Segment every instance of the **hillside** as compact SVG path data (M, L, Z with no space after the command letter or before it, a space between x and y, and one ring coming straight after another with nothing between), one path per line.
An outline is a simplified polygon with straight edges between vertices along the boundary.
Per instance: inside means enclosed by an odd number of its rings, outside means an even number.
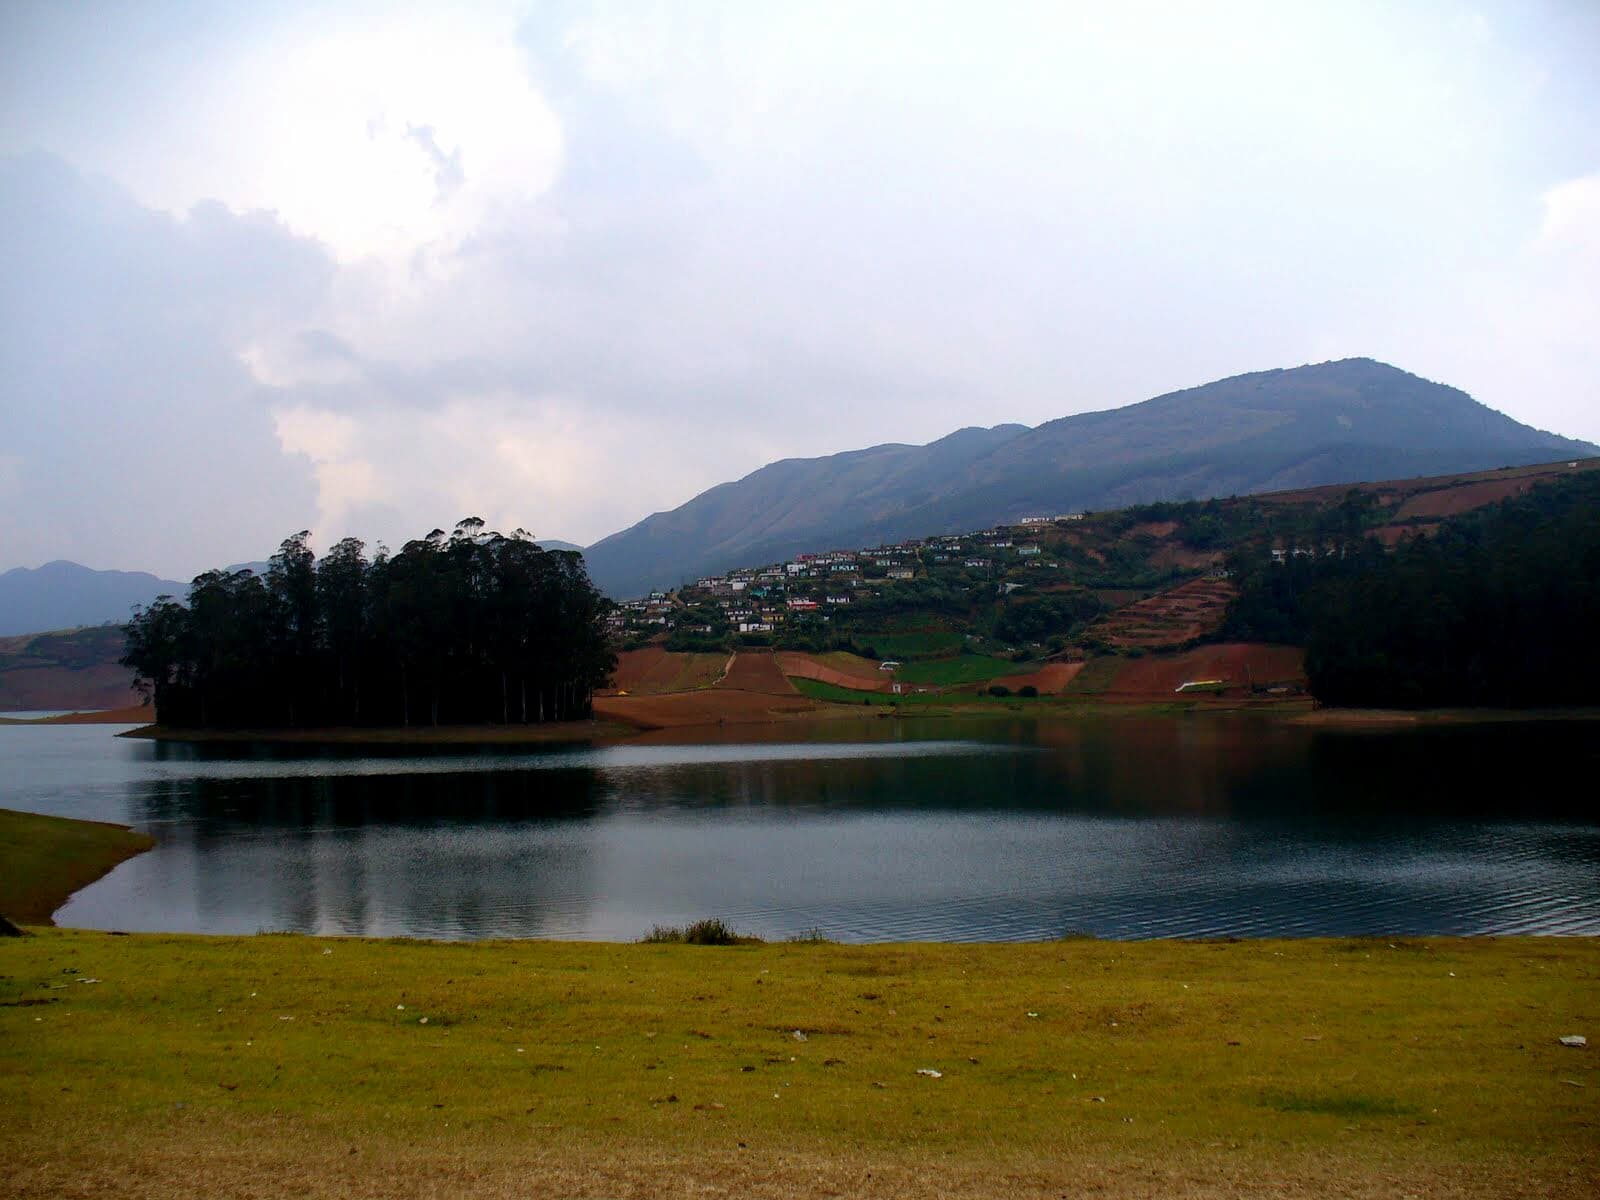
M132 672L117 662L124 651L125 637L121 626L98 626L76 630L0 638L0 711L65 709L92 710L123 708L141 701L134 689Z
M1600 458L1456 475L1325 487L1209 501L1169 502L890 543L864 551L842 550L738 568L668 594L624 603L614 621L625 650L618 687L626 692L692 690L709 686L726 654L776 653L777 666L808 698L865 704L917 702L953 692L979 694L995 689L1127 699L1206 695L1281 697L1303 689L1303 629L1240 625L1230 605L1253 576L1241 564L1266 563L1266 571L1297 578L1308 561L1376 553L1397 543L1428 542L1470 515L1514 498L1559 497L1600 477Z
M703 493L670 512L658 513L591 546L585 554L592 579L608 594L624 598L745 563L775 560L803 552L975 529L1024 517L1401 477L1474 471L1595 455L1600 448L1530 428L1480 404L1465 393L1365 358L1238 376L1113 410L1064 417L1032 429L1015 425L963 430L926 446L886 445L813 459L784 460Z
M803 680L807 695L887 693L891 680L876 668L881 656L907 660L898 678L917 687L975 689L992 685L1110 696L1171 693L1171 682L1225 675L1267 684L1294 676L1279 655L1238 655L1215 645L1180 654L1197 641L1220 639L1235 582L1218 576L1228 556L1244 549L1281 550L1355 523L1363 537L1388 545L1437 532L1445 521L1578 474L1600 471L1599 458L1519 468L1315 488L1201 503L1161 504L888 547L876 554L818 555L791 577L785 567L730 571L721 583L623 607L616 630L629 646L610 690L641 698L704 689L725 678L731 649L776 646L782 675ZM117 708L132 702L131 672L116 663L123 644L120 627L0 639L0 709ZM739 635L740 616L747 623L772 625L767 632ZM872 651L870 661L848 651ZM735 593L732 580L750 581Z
M36 568L16 568L0 573L0 637L125 621L135 605L146 605L162 594L183 594L187 585L143 572L97 570L64 560L57 560Z

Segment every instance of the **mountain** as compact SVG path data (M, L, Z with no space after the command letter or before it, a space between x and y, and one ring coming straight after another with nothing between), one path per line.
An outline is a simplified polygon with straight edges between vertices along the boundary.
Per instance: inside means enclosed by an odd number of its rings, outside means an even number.
M774 561L796 553L973 529L1036 515L1410 476L1439 475L1600 454L1599 447L1526 427L1454 389L1372 360L1359 358L1236 376L1120 408L1065 417L1033 428L1012 425L962 430L925 446L886 445L819 458L777 462L601 540L584 552L590 575L610 596L626 597L741 564Z
M148 604L161 594L186 595L188 585L142 572L96 570L65 560L56 560L34 569L18 567L0 574L0 637L125 621L134 606Z

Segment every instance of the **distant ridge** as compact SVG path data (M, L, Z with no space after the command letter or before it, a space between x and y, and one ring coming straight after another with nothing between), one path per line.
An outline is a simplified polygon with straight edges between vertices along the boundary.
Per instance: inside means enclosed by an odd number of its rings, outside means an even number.
M64 630L127 621L134 607L148 605L163 593L182 598L188 595L190 583L161 578L151 573L95 569L67 560L56 560L35 568L17 567L0 574L0 637ZM231 564L221 569L231 574L245 569L264 576L270 565L265 559ZM582 546L547 538L538 544L547 550L582 551Z
M1116 409L1068 416L1031 429L1018 425L963 429L926 446L884 445L824 457L778 461L601 540L584 552L592 579L611 596L623 598L744 563L772 561L800 552L972 529L1034 515L1402 477L1447 474L1600 454L1600 447L1531 428L1482 405L1463 392L1370 359L1359 358L1235 376Z
M95 570L67 560L56 560L35 568L18 567L0 574L0 637L126 621L135 605L146 605L162 594L186 595L188 585L142 572Z

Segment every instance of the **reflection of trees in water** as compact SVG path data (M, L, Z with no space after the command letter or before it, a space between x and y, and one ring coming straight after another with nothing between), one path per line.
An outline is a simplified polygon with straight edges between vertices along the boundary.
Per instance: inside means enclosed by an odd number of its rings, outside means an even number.
M942 741L982 734L999 752L864 755L859 747L815 747L818 756L694 763L620 756L607 765L291 777L267 754L258 778L194 778L138 785L131 816L156 828L162 848L124 869L142 878L140 904L198 917L184 928L281 928L429 936L574 935L626 920L645 930L669 901L698 918L732 898L776 913L797 894L841 922L850 903L948 911L938 937L1001 929L1033 905L1095 904L1107 930L1173 932L1174 909L1188 903L1233 929L1262 932L1327 891L1349 915L1367 911L1401 924L1407 905L1422 913L1436 888L1460 907L1465 871L1485 897L1541 878L1564 895L1587 895L1600 847L1586 795L1559 782L1571 765L1595 762L1585 724L1347 734L1238 719L1111 719L985 725L927 722ZM907 818L867 826L829 816ZM863 936L899 936L891 926L861 926ZM1240 924L1247 908L1266 924Z
M925 722L921 728L949 741L975 737L1001 750L831 758L826 747L817 747L819 757L663 766L615 772L614 792L621 804L642 809L675 806L699 808L777 806L837 810L1068 813L1111 816L1224 816L1247 812L1271 812L1300 786L1308 734L1258 722L1217 722L1119 717L1084 721Z
M164 780L135 797L136 817L158 828L161 856L209 927L238 927L240 913L249 913L256 927L342 933L459 936L540 936L582 921L591 869L589 841L562 830L597 813L597 781L592 771L547 771L413 775Z

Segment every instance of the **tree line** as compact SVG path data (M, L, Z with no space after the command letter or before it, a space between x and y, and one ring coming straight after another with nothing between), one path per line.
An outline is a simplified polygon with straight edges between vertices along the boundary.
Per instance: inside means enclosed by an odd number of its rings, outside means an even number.
M594 690L606 683L616 663L602 625L610 604L590 583L580 553L542 550L523 529L507 535L485 530L482 520L468 517L449 535L438 529L390 554L382 547L369 559L363 542L347 537L317 560L303 531L284 541L263 576L249 570L207 572L193 579L186 604L166 595L134 613L122 662L134 670L138 689L155 703L159 723L182 728L291 728L545 722L588 717Z
M1406 540L1390 552L1369 537L1353 536L1289 547L1281 564L1259 549L1231 560L1242 592L1230 610L1223 637L1305 645L1308 683L1315 698L1329 705L1408 708L1454 706L1528 707L1593 704L1600 673L1600 642L1594 631L1600 612L1600 471L1586 471L1493 506L1448 519L1432 535Z

